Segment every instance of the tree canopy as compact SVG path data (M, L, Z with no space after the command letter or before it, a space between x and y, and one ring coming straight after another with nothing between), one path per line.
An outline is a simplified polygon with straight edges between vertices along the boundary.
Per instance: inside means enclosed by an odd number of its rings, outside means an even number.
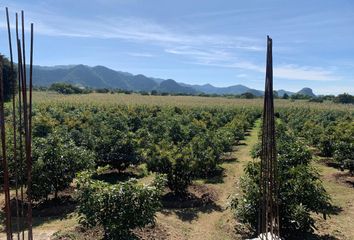
M13 69L11 68L11 64L9 60L4 56L0 54L0 60L2 67L2 76L4 87L4 100L6 101L8 101L12 98L14 87L16 91L16 76L17 76L15 68Z

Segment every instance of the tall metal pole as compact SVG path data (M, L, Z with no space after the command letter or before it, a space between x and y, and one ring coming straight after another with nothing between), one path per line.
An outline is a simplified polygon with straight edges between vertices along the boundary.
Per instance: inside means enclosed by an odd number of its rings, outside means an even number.
M16 211L16 226L17 238L20 239L20 235L19 228L20 230L19 211L19 205L18 200L19 196L18 191L18 182L20 169L20 165L18 165L17 152L17 134L16 113L16 80L14 77L12 88L13 86L12 99L12 105L13 137L13 160L16 165L15 174L15 193L16 199L15 197ZM6 14L8 33L9 48L11 65L11 74L15 73L14 72L13 59L12 47L11 32L8 9L6 6Z
M18 17L18 13L16 13L16 41L18 56L18 101L19 123L19 130L18 128L19 134L19 149L20 157L19 161L22 175L22 179L23 181L24 180L23 175L24 177L24 170L23 166L24 166L23 145L23 129L24 125L22 115L22 80L23 74L22 67L21 46L19 37L19 33L18 24L19 26ZM23 186L24 182L22 181L21 184L20 188L21 200L21 213L22 219L24 216L24 191ZM24 239L24 232L25 232L24 228L22 228L22 239ZM23 219L22 222L23 224Z
M260 179L260 193L261 193L259 205L259 220L258 231L261 239L279 239L279 217L278 188L277 167L276 152L275 129L274 109L273 90L273 75L272 52L272 39L267 36L267 56L266 75L264 99L263 121L262 132L261 168Z
M27 179L27 214L28 240L33 240L32 223L32 194L31 192L32 178L32 98L33 80L32 82L33 68L33 24L31 23L30 63L29 84L29 100L27 96L27 86L26 63L25 40L24 11L21 10L22 42L19 37L19 26L18 15L16 12L16 40L18 59L18 102L19 106L18 110L19 120L18 128L19 134L19 166L15 169L16 195L16 207L18 227L17 236L20 240L19 225L18 188L18 173L21 172L21 182L20 186L21 194L21 216L24 217L24 193L23 191L24 179ZM9 188L8 179L8 171L6 166L6 144L4 135L5 133L3 109L3 94L1 91L0 96L0 110L1 132L4 172L4 189ZM13 103L13 112L14 144L14 160L17 164L17 142L16 133L17 129L16 116L16 109L15 84L14 82ZM11 62L11 68L13 71L13 62L11 36L9 16L8 15L8 10L6 7L6 12L8 28L9 42ZM6 232L12 236L11 227L7 227ZM24 163L23 146L25 151L25 159L26 167L24 167ZM3 90L3 83L1 77L0 89ZM22 239L24 239L24 228L22 228ZM23 129L24 131L24 145L23 142ZM11 216L6 219L11 219Z
M28 206L28 238L29 240L33 240L32 225L32 194L31 190L32 180L32 130L32 93L33 85L32 81L33 67L33 23L31 23L31 36L30 57L30 72L29 93L28 126L28 143L27 141L28 147L27 152L28 156L27 169L27 186Z
M12 240L11 214L10 207L10 202L9 179L9 175L7 158L6 151L7 153L6 139L5 126L4 103L4 89L3 66L3 58L0 54L0 117L1 139L1 148L2 160L4 175L3 173L4 182L5 204L5 229L7 234L7 238L8 240Z

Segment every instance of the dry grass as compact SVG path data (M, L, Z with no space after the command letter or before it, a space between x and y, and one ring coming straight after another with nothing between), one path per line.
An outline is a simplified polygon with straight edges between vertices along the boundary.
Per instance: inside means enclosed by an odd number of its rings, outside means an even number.
M315 164L321 172L321 177L323 181L325 187L332 199L332 203L337 207L339 211L338 214L332 215L326 221L318 217L317 220L318 233L321 235L325 235L327 234L336 237L336 239L346 240L350 240L354 239L354 187L352 187L347 184L340 182L338 182L334 176L340 172L337 169L320 164Z
M34 104L69 104L67 103L76 104L112 105L154 105L163 106L208 107L212 106L229 107L263 107L263 99L258 98L256 99L234 99L223 97L210 97L188 96L148 96L136 94L112 94L108 93L104 94L96 93L75 95L77 94L69 95L64 95L51 92L34 92ZM284 107L307 107L319 109L336 109L345 111L354 110L354 105L349 105L337 104L329 102L323 103L315 103L304 100L298 100L293 102L289 100L277 99L275 101L275 107L281 108Z

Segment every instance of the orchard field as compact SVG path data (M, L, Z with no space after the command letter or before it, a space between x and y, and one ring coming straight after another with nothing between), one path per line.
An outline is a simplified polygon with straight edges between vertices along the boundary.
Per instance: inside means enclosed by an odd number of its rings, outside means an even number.
M175 96L146 96L135 94L100 94L64 95L48 92L35 92L33 116L33 192L35 200L34 213L34 239L243 239L252 237L257 220L257 209L259 169L259 139L263 99L232 99L217 97ZM280 204L282 235L288 239L354 239L354 145L354 106L327 102L314 103L303 100L294 101L275 99L277 123L277 142L280 177ZM12 178L18 168L9 155ZM10 142L12 138L10 128L7 135ZM25 180L25 176L19 176L20 183ZM17 227L14 222L13 227L16 232ZM10 118L10 109L6 114Z

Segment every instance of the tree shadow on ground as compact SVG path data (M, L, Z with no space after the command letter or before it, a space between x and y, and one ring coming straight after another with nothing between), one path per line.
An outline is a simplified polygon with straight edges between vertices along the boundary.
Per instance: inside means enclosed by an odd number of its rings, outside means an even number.
M350 172L346 171L342 171L338 173L336 173L335 172L334 177L337 182L342 183L349 187L354 187L354 177Z
M199 196L193 193L189 192L184 195L178 196L172 193L168 193L162 197L162 202L164 209L160 212L165 215L176 214L177 217L183 221L187 221L190 222L197 219L199 213L210 213L214 211L223 211L223 209L220 205L216 204L216 200L214 196L210 193L205 193Z
M165 209L160 212L165 215L170 215L174 213L180 220L184 221L191 222L194 220L198 219L199 212L200 213L210 213L216 211L220 212L223 211L222 207L216 204L212 204L201 207L190 208L174 209Z
M340 169L341 165L342 164L332 161L334 160L329 158L327 159L323 159L322 162L324 162L326 166L331 167L336 169Z
M337 215L343 211L343 208L338 206L332 205L330 206L328 211L329 215Z
M214 171L211 173L210 173L208 177L204 178L203 178L205 183L212 184L217 184L224 183L224 177L226 176L225 173L225 169L221 167L220 167Z
M247 143L243 142L239 142L236 146L236 147L239 146L247 146Z
M69 218L76 208L76 201L70 196L61 196L56 199L51 199L39 203L35 203L32 205L33 227L41 226L46 223L49 223L53 221L66 219ZM19 216L17 219L16 201L14 197L11 201L11 211L13 222L12 226L14 233L18 231L27 230L27 214L28 204L25 200L22 204L22 200L18 200L19 212ZM21 210L23 205L23 211ZM16 224L19 223L19 225Z
M230 153L226 153L223 155L222 156L221 161L224 163L235 163L239 161L239 160L235 155L234 153L233 155L231 151Z
M127 181L132 178L141 178L141 176L131 172L122 172L115 170L110 171L106 172L94 177L95 179L107 182L107 183L114 184L121 182Z
M205 182L207 184L220 184L224 183L224 180L225 174L223 173L220 175L215 176L205 179L204 183Z
M341 172L337 172L330 175L330 180L335 181L335 182L346 186L346 187L353 188L354 186L354 178L349 171L339 171Z
M352 185L350 186L354 188L354 181L350 181L348 180L345 182L349 185Z
M185 221L191 222L192 221L198 219L199 212L200 213L210 213L216 211L220 212L221 211L223 210L220 206L215 204L210 204L212 205L203 206L205 207L194 208L178 209L174 210L174 212L180 220Z

